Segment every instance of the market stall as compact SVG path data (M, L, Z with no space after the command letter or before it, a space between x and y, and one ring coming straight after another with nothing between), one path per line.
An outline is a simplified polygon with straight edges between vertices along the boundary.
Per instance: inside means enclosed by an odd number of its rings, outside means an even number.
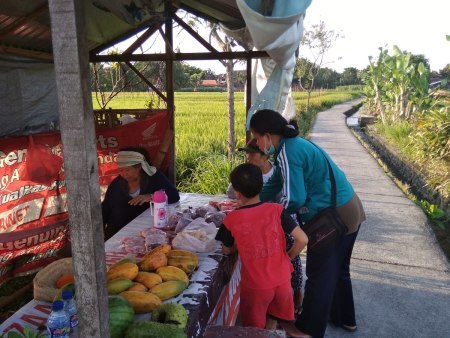
M184 305L188 313L188 321L186 332L188 337L198 337L202 336L219 298L225 283L224 270L226 259L221 254L218 242L210 253L198 253L199 267L191 274L188 286L181 294L169 301ZM126 251L123 246L123 239L128 238L139 237L141 232L152 227L153 223L153 216L148 208L109 240L105 243L106 263L110 266L126 256L130 256L130 252ZM0 326L0 334L12 331L22 331L25 326L35 329L45 324L51 309L51 302L32 300L13 315ZM218 201L224 197L195 194L181 194L180 202L169 206L169 215L190 207L194 209L206 205L212 200ZM150 318L150 313L136 315L136 320L145 320Z

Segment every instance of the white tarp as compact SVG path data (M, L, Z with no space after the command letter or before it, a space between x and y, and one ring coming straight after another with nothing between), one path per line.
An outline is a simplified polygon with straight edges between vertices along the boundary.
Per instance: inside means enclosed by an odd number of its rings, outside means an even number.
M53 130L58 126L59 117L58 110L55 77L53 64L33 60L11 57L0 57L0 119L2 122L0 125L0 136L24 135Z
M267 108L280 112L288 121L295 116L295 108L290 94L295 64L295 53L299 46L303 33L303 19L306 11L312 0L275 0L270 16L261 15L261 11L263 0L237 0L237 4L246 23L246 29L251 38L255 50L266 50L272 59L260 59L255 61L252 72L252 106L247 114L247 126L254 111Z

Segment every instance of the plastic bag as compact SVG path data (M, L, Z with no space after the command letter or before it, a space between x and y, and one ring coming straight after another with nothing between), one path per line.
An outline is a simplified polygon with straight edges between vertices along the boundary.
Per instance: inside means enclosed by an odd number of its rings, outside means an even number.
M212 223L206 223L202 218L200 222L196 220L190 223L183 231L179 232L176 236L172 241L172 247L176 249L186 250L196 252L209 252L213 251L218 247L218 243L215 239L217 231L216 226Z
M63 158L54 154L53 154L49 148L41 144L35 144L32 135L29 135L28 140L29 144L28 145L26 159L26 170L28 178L31 181L47 185L51 185L52 181L56 180L63 164Z

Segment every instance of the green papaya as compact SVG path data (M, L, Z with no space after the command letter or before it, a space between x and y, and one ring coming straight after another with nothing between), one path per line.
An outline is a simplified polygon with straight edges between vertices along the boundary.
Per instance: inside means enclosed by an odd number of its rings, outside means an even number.
M108 281L107 286L108 294L112 295L114 294L118 294L128 289L133 285L133 281L129 279L125 278L118 278Z

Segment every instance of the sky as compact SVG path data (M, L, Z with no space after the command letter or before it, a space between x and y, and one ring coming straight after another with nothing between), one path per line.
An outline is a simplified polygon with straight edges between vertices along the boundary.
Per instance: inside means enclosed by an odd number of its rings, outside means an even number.
M429 61L431 70L438 71L450 63L450 41L446 41L446 35L450 35L450 0L429 0L425 2L416 0L380 0L376 1L356 0L312 0L311 6L307 9L304 24L306 30L323 21L327 30L332 30L342 36L335 41L325 55L323 67L327 67L341 72L349 66L362 70L369 64L369 56L376 58L379 53L379 47L386 48L392 55L392 46L397 45L401 50L417 54L423 54ZM204 52L204 48L186 32L183 31L174 35L174 48L179 47L182 52ZM189 63L202 69L210 69L217 74L224 73L226 69L217 61L195 61ZM148 41L147 46L152 45L152 51L160 49L163 44L162 39ZM300 57L312 59L309 51L305 48L300 47ZM200 28L199 33L208 41L207 31ZM238 65L234 69L245 69L245 64Z

